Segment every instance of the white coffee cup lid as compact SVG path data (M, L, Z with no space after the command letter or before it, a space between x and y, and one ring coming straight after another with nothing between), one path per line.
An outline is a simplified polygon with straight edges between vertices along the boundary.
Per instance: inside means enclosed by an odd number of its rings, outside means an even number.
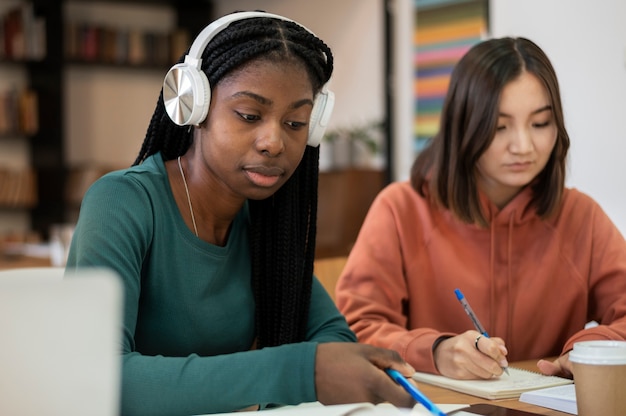
M573 349L569 355L570 361L583 364L602 365L619 365L626 364L626 341L598 340L593 341L585 341L575 343Z

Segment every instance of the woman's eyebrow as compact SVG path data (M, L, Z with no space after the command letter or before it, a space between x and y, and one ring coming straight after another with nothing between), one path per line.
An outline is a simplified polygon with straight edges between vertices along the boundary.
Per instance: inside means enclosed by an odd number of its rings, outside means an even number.
M273 105L273 101L265 97L250 91L245 90L237 92L230 97L233 99L238 98L243 96L251 98L256 101L260 104L267 106ZM306 98L297 101L291 104L290 107L295 109L303 106L304 105L313 105L313 100Z
M531 115L535 115L546 111L552 111L552 107L551 105L547 105L531 112ZM507 113L501 112L499 112L499 116L502 117L512 118L512 115Z
M266 105L271 106L273 103L273 101L267 98L255 93L248 91L243 90L245 91L240 91L235 93L230 97L233 99L241 97L248 97L253 99L259 103L263 105Z

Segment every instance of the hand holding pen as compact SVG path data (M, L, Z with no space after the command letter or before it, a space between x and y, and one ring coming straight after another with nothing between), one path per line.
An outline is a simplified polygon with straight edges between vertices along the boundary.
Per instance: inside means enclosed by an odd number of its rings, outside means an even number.
M468 316L471 320L476 330L480 333L475 339L474 343L476 350L482 352L479 347L479 342L482 337L489 338L489 336L487 332L480 322L469 304L465 298L463 294L459 289L455 289L455 293L459 301L463 307ZM504 358L500 363L503 370L508 374L508 364Z
M396 370L389 368L388 367L385 371L392 379L406 390L415 400L426 408L432 415L437 416L446 416L446 414L439 408L426 396L414 385L404 377L401 373Z

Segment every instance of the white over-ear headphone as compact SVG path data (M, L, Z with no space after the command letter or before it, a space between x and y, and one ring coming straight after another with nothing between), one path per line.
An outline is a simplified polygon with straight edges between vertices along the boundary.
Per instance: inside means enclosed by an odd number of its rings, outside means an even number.
M273 18L298 23L279 15L262 12L239 12L227 15L213 22L203 29L193 43L183 62L175 65L166 74L163 85L163 95L166 111L173 122L180 126L189 125L196 125L202 122L207 117L211 96L211 92L208 80L205 73L201 69L202 53L213 37L226 28L233 22L245 19L261 17ZM334 93L327 89L325 85L315 98L314 104L309 123L308 146L318 146L324 134L334 105ZM313 34L310 30L301 25L306 30Z

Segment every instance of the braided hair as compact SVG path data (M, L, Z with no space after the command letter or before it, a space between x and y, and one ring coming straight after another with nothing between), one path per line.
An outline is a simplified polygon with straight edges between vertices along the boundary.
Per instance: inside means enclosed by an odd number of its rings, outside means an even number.
M249 201L250 219L250 242L252 281L256 305L256 326L257 344L259 348L303 341L305 338L311 292L316 232L319 147L306 146L303 158L291 177L274 195L264 200ZM330 78L333 68L333 57L330 49L324 42L296 23L270 18L261 17L235 21L213 38L203 52L202 66L211 86L216 86L224 77L253 60L264 59L280 62L297 60L303 63L316 95ZM160 152L164 160L172 160L185 153L192 143L193 133L189 127L176 125L166 113L162 90L140 151L133 165L141 164L148 156Z

